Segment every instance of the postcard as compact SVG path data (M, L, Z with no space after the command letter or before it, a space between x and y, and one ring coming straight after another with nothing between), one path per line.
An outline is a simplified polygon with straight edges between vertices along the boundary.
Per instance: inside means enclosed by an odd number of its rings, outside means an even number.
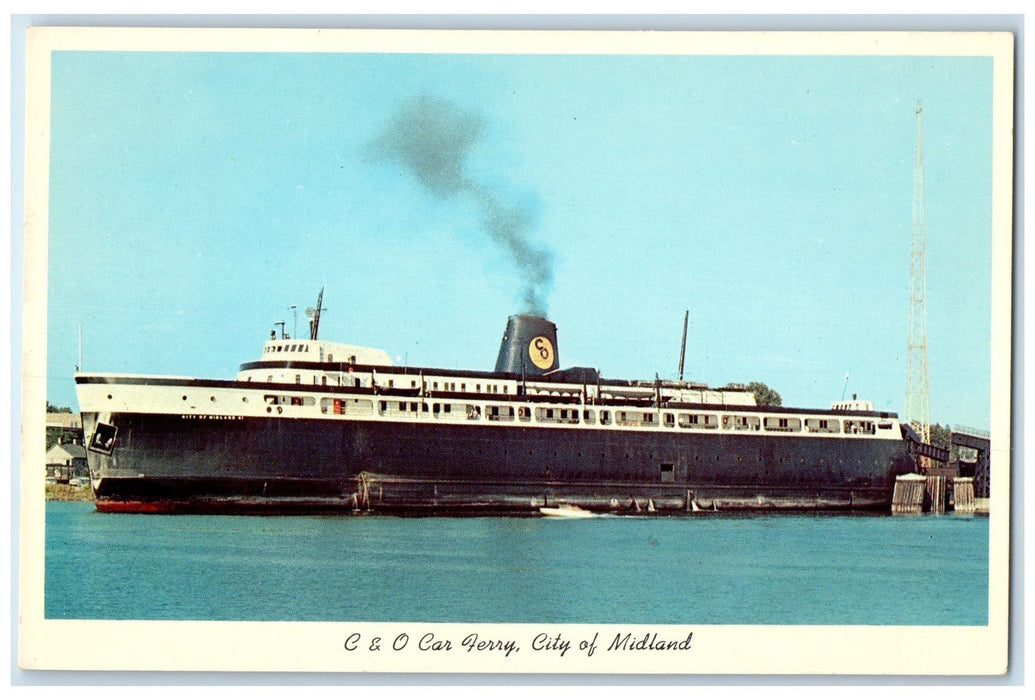
M1009 625L1014 36L995 32L786 32L236 29L32 27L27 40L18 660L23 670L595 674L844 674L988 676L1006 673Z

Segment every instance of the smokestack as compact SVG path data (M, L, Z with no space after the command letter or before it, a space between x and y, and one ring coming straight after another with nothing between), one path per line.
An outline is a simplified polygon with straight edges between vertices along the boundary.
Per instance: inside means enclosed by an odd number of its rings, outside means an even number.
M529 376L540 376L559 368L557 345L556 325L543 317L523 314L509 317L496 364L495 372L507 372Z

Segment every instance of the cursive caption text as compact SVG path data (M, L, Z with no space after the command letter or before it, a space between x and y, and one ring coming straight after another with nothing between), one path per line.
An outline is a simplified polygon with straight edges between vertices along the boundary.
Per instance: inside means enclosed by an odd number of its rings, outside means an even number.
M656 632L638 633L621 632L602 636L598 633L582 638L568 637L560 633L541 632L524 638L487 637L477 633L470 633L462 636L448 637L431 632L415 633L401 632L394 636L375 636L352 632L346 636L343 644L345 652L401 653L435 654L452 653L483 655L497 655L507 658L520 653L551 654L561 658L578 655L593 657L595 653L677 653L690 651L694 632L688 632L683 636L662 635Z

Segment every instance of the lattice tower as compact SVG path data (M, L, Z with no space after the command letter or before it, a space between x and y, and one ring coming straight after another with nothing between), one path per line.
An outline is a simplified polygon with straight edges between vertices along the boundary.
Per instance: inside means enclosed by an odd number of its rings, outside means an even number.
M916 113L917 117L916 147L914 168L911 249L910 300L910 318L908 348L908 378L905 417L925 443L930 443L930 396L926 331L925 272L925 211L923 127L923 106L918 102Z

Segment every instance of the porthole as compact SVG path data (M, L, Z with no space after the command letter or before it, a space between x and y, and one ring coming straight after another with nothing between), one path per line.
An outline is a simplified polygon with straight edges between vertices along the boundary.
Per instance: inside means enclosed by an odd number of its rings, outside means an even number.
M185 401L187 400L187 396L185 395L184 395L181 397L183 401Z
M108 394L107 397L109 400L113 398L111 394Z
M210 396L210 400L211 402L215 402L216 401L216 397L214 396Z

